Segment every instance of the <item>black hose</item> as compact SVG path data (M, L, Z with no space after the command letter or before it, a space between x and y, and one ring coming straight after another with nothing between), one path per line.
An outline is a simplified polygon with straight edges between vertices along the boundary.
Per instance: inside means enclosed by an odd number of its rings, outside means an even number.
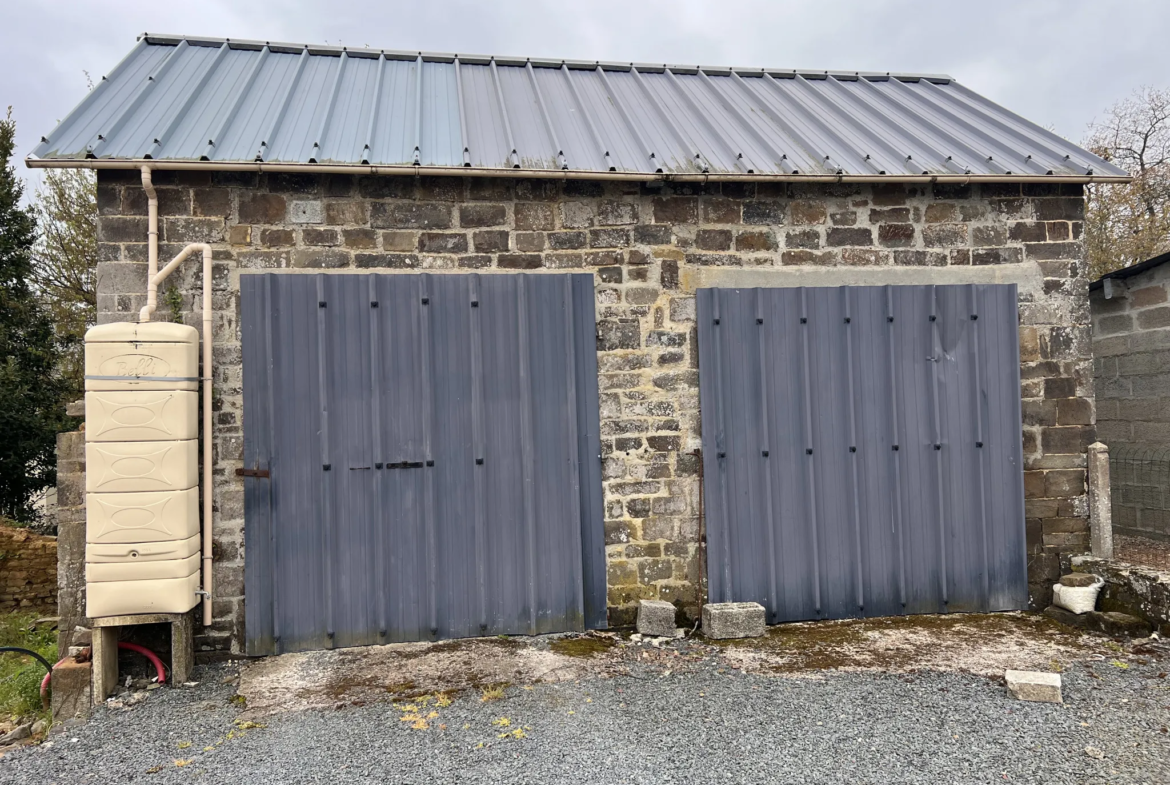
M51 672L53 667L48 661L36 652L31 650L18 647L0 646L0 653L7 652L18 652L30 656L34 658L44 665L47 671Z

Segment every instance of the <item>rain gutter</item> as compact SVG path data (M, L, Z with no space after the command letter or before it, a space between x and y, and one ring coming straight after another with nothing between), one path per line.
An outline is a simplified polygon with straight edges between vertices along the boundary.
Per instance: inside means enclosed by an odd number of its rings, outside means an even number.
M588 170L537 169L448 166L342 164L287 164L259 162L181 161L160 161L148 159L47 159L25 158L28 168L71 168L101 170L119 170L138 169L147 166L155 170L332 174L404 176L442 176L655 182L796 182L819 183L946 183L966 184L983 183L1060 183L1064 184L1129 183L1133 177L1118 175L966 175L962 174L902 175L690 173L609 172Z

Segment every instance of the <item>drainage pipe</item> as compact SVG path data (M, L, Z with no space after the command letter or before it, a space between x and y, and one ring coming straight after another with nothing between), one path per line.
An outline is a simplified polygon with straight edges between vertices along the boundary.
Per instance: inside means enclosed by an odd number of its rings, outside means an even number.
M158 286L184 261L194 252L201 251L203 264L202 287L202 336L203 476L202 501L203 520L202 533L202 611L204 627L212 624L212 594L213 588L212 565L213 500L212 447L212 247L205 243L195 243L187 246L161 270L151 276L148 288L148 302L140 311L140 322L148 322L155 307L154 302Z
M161 270L157 270L158 248L158 229L157 198L151 182L150 167L143 166L142 171L142 183L148 197L148 271L147 302L140 311L139 322L148 322L156 308L158 286L184 261L194 252L201 251L203 264L202 277L202 397L203 415L202 420L203 446L202 521L202 615L204 627L212 624L212 596L213 586L212 563L213 501L212 448L212 247L207 243L188 244Z
M148 276L147 307L150 313L154 311L157 303L157 287L151 283L158 271L158 198L152 183L152 176L150 167L142 165L141 170L142 186L148 198Z

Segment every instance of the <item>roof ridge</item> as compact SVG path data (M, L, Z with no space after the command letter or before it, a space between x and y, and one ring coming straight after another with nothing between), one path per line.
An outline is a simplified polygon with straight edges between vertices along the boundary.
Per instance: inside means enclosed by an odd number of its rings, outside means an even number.
M758 76L766 73L774 77L834 78L855 80L861 78L873 81L892 79L915 82L923 80L941 84L957 82L952 76L945 74L763 67L721 66L698 64L646 63L629 61L582 60L563 58L551 58L436 52L304 43L167 34L144 32L136 39L152 45L176 45L184 40L191 46L218 47L227 42L230 49L248 49L259 50L267 46L271 51L296 53L306 50L312 55L337 56L344 52L353 57L386 57L390 59L414 60L420 57L426 62L452 62L457 58L465 64L487 64L493 61L500 65L523 66L530 62L535 67L559 68L564 64L573 69L598 68L605 70L627 71L634 68L644 72L661 72L667 69L680 73L738 74Z

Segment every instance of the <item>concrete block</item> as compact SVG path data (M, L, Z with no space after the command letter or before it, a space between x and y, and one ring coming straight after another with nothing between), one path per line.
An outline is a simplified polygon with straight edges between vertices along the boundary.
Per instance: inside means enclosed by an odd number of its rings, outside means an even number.
M1008 670L1005 674L1005 681L1009 692L1017 699L1026 701L1041 702L1062 703L1061 684L1061 676L1056 673Z
M731 603L710 603L702 607L702 631L708 638L721 639L760 637L765 634L765 610L762 605L752 602L735 602Z
M637 631L643 635L662 637L673 637L675 633L675 606L670 602L659 600L640 600L637 615Z
M101 705L116 688L118 677L118 627L101 627L96 629L92 639L92 679L91 696L93 705Z
M170 677L172 686L177 686L189 680L193 666L194 646L193 612L189 612L172 622L171 629L171 672Z
M67 660L54 668L51 683L51 709L54 723L60 723L70 719L84 719L88 717L91 704L91 662L79 663L72 660Z

